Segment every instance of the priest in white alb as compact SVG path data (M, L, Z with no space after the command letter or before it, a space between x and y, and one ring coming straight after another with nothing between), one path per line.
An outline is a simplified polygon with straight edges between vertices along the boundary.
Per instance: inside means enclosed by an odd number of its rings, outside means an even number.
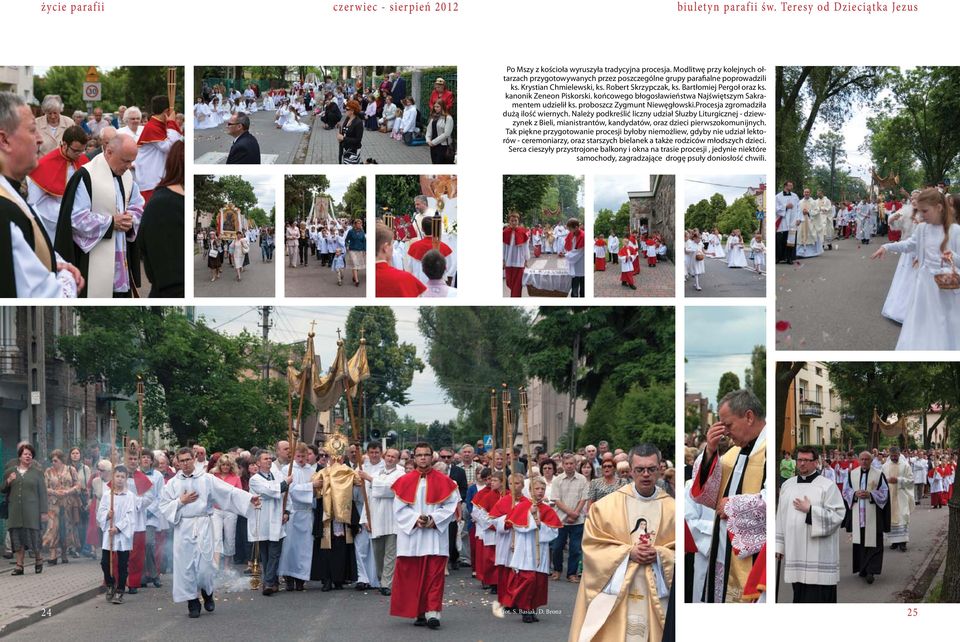
M791 585L794 603L836 603L840 569L839 556L840 529L845 515L845 504L835 482L820 474L817 469L817 454L813 446L801 446L796 454L797 475L786 480L781 487L776 516L776 552L777 562L783 570L784 583Z
M179 472L164 485L159 505L160 513L174 528L173 549L173 598L175 603L188 602L190 618L200 617L200 600L198 594L202 596L204 608L208 611L214 611L214 579L216 570L213 562L214 546L212 519L215 504L223 510L246 516L248 520L255 520L254 509L262 505L259 497L230 485L196 467L192 448L184 447L177 452Z
M454 516L461 497L456 482L433 468L433 452L429 444L420 442L414 448L415 469L401 477L393 485L395 514L398 528L397 541L397 559L389 614L399 617L415 618L415 625L439 629L445 581L445 572L449 554L448 528L455 525Z
M909 523L914 499L913 494L914 480L912 467L896 445L889 449L889 457L882 467L882 471L889 488L890 498L890 529L884 538L891 548L906 552L909 539Z
M283 475L293 475L285 505L288 517L285 527L286 532L280 556L278 574L285 578L287 591L304 591L304 582L310 579L313 551L313 498L315 485L312 478L317 466L306 463L310 451L307 444L301 442L296 446L291 473L289 464L283 470Z
M288 473L285 478L278 478L271 470L274 455L268 449L258 452L257 461L259 472L251 476L249 482L250 491L260 496L262 503L259 515L252 519L248 518L248 542L257 543L259 551L259 559L262 569L262 595L269 596L279 591L279 563L286 531L283 506L283 496L294 478Z
M394 576L397 550L397 523L393 508L395 494L391 486L406 473L403 466L398 466L400 453L396 448L388 448L383 457L384 467L375 473L371 473L372 479L368 492L368 500L371 512L371 536L374 558L380 583L380 593L385 596L390 596Z
M873 456L869 451L862 451L859 456L860 466L849 470L844 483L843 496L847 506L847 513L844 524L847 531L852 533L853 551L853 571L869 584L873 584L876 575L881 574L883 559L883 533L889 531L890 514L889 509L889 489L882 471L872 466Z

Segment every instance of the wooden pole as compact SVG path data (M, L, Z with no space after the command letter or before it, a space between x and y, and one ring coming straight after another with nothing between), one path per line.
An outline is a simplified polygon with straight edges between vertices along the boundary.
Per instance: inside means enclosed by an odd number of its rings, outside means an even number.
M512 447L509 442L510 414L510 394L509 389L506 383L502 383L501 401L503 416L503 454L505 471L508 467L512 459Z
M138 374L137 379L138 416L138 434L140 447L142 450L144 446L143 421L144 384L142 375Z
M491 422L492 426L491 430L492 440L492 446L494 450L496 449L497 435L497 402L496 389L491 387L490 394L490 400Z
M528 432L528 406L527 391L523 386L519 388L520 409L523 422L521 431L524 445L524 449L527 453L528 457L528 467L531 466L534 459L533 454L530 448Z
M311 363L301 370L301 378L299 390L299 394L298 411L296 421L297 428L301 430L304 401L306 394L307 382L310 377L307 372L312 373L312 363ZM291 476L295 454L296 442L296 434L294 430L294 423L292 420L289 425L288 440L290 451L287 475ZM311 328L308 334L307 354L310 355L314 336L315 321L311 321ZM286 507L290 489L288 484L287 490L284 494L282 504L282 511L286 511Z
M167 94L169 105L169 109L175 113L176 81L177 75L177 67L168 67L167 72Z
M358 445L357 460L357 467L356 472L359 473L362 469L362 460L361 443L359 437L359 427L355 420L352 401L351 403L349 391L345 391L346 403L351 424L353 439ZM360 489L362 498L366 509L366 520L368 531L372 533L371 510L368 501L365 482L361 479ZM345 356L341 350L341 359L345 360ZM347 364L343 363L343 369L345 370Z

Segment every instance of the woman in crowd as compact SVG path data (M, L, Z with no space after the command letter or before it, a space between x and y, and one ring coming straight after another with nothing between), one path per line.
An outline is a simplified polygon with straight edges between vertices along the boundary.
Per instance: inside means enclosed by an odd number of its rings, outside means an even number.
M118 134L126 134L138 140L141 133L142 112L137 106L131 106L123 113L123 122L124 126L118 130Z
M700 237L697 230L693 230L685 233L685 249L684 253L685 261L686 275L693 277L695 290L702 291L699 280L700 275L705 273L705 264L704 255L700 245Z
M184 178L184 140L179 140L172 144L166 160L164 175L144 209L138 236L146 274L152 286L149 297L154 298L182 298L184 294L184 248L182 243L185 221Z
M222 510L215 503L213 518L214 554L215 566L219 567L219 560L235 556L236 550L237 513ZM243 489L237 464L232 455L225 453L218 458L213 475L228 484L237 488Z
M359 270L364 269L366 257L366 242L365 233L362 226L362 220L358 218L353 221L353 226L347 233L344 241L347 251L347 265L351 269L353 280L355 287L359 287Z
M41 108L43 115L36 118L36 127L42 140L38 155L42 156L59 147L65 132L73 124L82 125L82 120L76 124L67 118L62 116L63 103L59 95L46 95L42 101Z
M41 516L48 512L47 492L44 476L34 461L35 449L31 444L25 443L18 448L17 460L4 471L4 477L0 486L0 492L8 494L8 515L6 525L16 557L15 567L11 575L18 576L24 574L25 549L29 548L33 553L35 560L35 573L41 573L43 566L40 532L41 526Z
M627 482L617 475L616 464L611 457L602 461L601 466L601 476L590 481L588 493L588 500L584 510L588 510L592 504L615 491ZM593 468L589 461L584 462L589 466L592 472Z
M48 497L48 514L47 527L43 537L43 546L48 549L49 556L48 560L51 565L56 565L58 560L68 563L68 551L78 547L76 530L79 519L80 493L80 481L75 469L66 465L64 453L57 448L51 454L51 465L44 473Z
M76 472L80 483L80 491L79 514L76 526L77 537L80 547L80 552L86 553L89 547L86 541L86 528L88 517L87 507L88 503L87 498L87 486L91 476L91 468L83 461L82 452L79 447L73 447L69 452L69 466L73 468ZM77 553L73 557L80 557Z
M246 238L242 233L238 233L237 237L230 243L230 250L233 260L233 265L236 272L237 281L242 281L241 274L248 260L249 243Z
M432 164L453 164L453 140L454 120L452 116L448 114L443 101L436 101L430 113L430 119L427 125L425 138L430 149Z
M209 241L209 249L207 255L207 263L208 267L211 271L211 283L219 278L222 272L223 260L223 253L222 244L218 238L216 232L211 231Z
M343 164L360 164L360 155L359 151L362 145L363 129L363 124L360 118L361 110L360 104L355 100L349 100L345 106L346 117L341 125L337 137L339 144L338 163Z
M746 256L744 250L744 244L739 229L734 229L730 234L728 238L726 247L727 255L727 262L728 268L743 268L747 266Z

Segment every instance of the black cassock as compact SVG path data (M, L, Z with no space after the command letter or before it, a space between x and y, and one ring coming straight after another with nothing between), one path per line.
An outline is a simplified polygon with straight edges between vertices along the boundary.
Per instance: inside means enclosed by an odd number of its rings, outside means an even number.
M336 588L340 588L343 584L356 581L358 577L354 542L347 543L345 534L340 536L333 535L333 524L331 524L331 548L322 550L321 545L323 530L323 509L322 500L317 500L314 512L314 522L313 529L314 541L310 580L332 585ZM355 537L360 527L359 512L354 504L351 515L351 524L343 526Z
M877 507L871 495L868 501L867 510L877 510L876 529L876 547L868 547L863 544L866 540L866 525L860 527L860 544L853 544L853 567L852 572L861 576L872 575L880 575L882 571L884 544L883 534L891 531L891 510L889 497L883 508ZM844 520L842 524L847 532L852 532L853 524L852 513L853 505L848 504ZM889 488L886 482L885 476L881 473L878 489L881 484L887 487L889 496ZM848 485L852 486L850 479L850 471L848 471Z

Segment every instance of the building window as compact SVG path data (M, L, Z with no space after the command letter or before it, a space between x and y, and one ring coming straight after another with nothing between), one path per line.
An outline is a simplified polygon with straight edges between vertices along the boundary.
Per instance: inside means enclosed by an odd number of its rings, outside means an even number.
M818 376L822 376L823 372L822 373L822 368L818 367L816 367L815 370L816 375Z
M817 385L815 389L815 399L814 399L818 404L822 403L822 396L823 390L822 386L818 385Z

